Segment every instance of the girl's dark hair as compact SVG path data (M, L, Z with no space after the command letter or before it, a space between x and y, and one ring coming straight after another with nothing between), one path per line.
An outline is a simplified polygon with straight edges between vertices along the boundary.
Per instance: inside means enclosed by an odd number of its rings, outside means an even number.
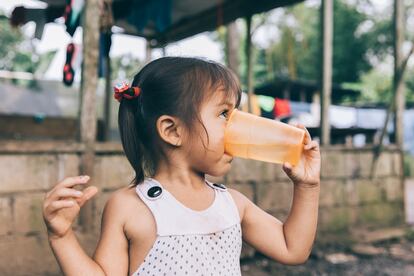
M229 99L236 99L236 107L240 105L241 95L240 85L235 74L225 67L217 63L199 58L179 57L165 57L153 61L146 65L134 78L132 86L137 86L141 88L141 94L132 100L122 99L119 108L118 121L120 134L124 151L136 174L131 183L135 186L143 181L145 177L154 175L160 159L166 157L162 141L158 134L156 126L157 119L164 114L179 118L189 131L198 121L203 127L208 139L208 134L200 118L199 113L202 103L212 97L219 89L223 90L225 97Z

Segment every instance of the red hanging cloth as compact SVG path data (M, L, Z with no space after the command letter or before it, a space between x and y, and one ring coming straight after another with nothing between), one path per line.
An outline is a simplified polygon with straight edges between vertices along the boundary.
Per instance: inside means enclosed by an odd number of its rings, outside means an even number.
M276 118L277 117L287 116L291 114L291 110L289 102L289 100L285 99L283 99L275 98L274 114Z

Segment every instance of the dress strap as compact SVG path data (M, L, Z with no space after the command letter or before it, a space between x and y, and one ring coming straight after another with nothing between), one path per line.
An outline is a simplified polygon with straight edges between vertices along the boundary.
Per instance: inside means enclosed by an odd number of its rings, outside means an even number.
M205 183L206 181L207 185L214 189L221 191L227 191L227 189L225 185L224 184L220 184L214 183L211 182L206 179L205 178Z
M157 233L159 236L174 235L199 234L206 234L221 231L234 225L240 223L239 215L231 196L224 185L220 185L205 181L206 184L213 188L215 194L215 198L212 204L206 209L199 211L191 209L184 205L179 201L166 189L156 179L148 178L136 186L136 191L139 196L151 211L155 219L157 227Z
M153 181L153 179L152 178L148 178L148 180L144 182L147 185L137 185L136 187L137 191L139 190L144 197L149 200L154 201L160 199L161 199L164 194L164 190L160 183L157 181Z

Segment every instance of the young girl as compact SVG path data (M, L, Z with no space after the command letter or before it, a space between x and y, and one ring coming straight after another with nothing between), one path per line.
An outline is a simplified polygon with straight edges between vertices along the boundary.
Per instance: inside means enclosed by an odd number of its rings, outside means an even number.
M116 87L114 97L120 101L119 116L119 127L124 151L136 174L132 184L113 193L105 206L102 219L101 236L93 257L89 257L80 246L71 228L72 223L83 204L97 193L97 187L90 186L82 191L75 189L74 185L87 184L89 176L67 177L46 194L43 211L51 247L63 272L70 275L241 275L239 259L243 239L258 250L276 261L287 264L299 264L306 261L310 253L316 232L320 183L320 157L318 144L307 133L301 162L295 168L286 162L283 168L294 184L293 203L285 224L266 213L238 191L207 181L204 175L222 176L230 170L232 158L224 152L223 138L228 116L240 103L241 93L237 79L229 70L217 63L194 58L164 57L149 63L135 76L131 87L126 86Z

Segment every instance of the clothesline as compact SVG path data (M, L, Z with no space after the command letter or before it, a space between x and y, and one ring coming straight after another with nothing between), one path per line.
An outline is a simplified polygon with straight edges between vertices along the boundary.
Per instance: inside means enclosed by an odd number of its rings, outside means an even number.
M251 99L252 109L252 113L256 115L272 119L288 122L294 121L302 123L306 127L319 127L320 123L320 105L316 103L297 102L284 99L274 98L268 96L258 95L253 95ZM360 108L335 105L331 105L329 111L330 123L331 127L340 129L353 128L378 129L382 128L385 120L386 112L386 108ZM414 109L407 109L404 114L404 148L414 155ZM241 109L247 112L247 94L243 92L241 103ZM387 133L392 133L394 129L394 123L391 119L387 129Z

